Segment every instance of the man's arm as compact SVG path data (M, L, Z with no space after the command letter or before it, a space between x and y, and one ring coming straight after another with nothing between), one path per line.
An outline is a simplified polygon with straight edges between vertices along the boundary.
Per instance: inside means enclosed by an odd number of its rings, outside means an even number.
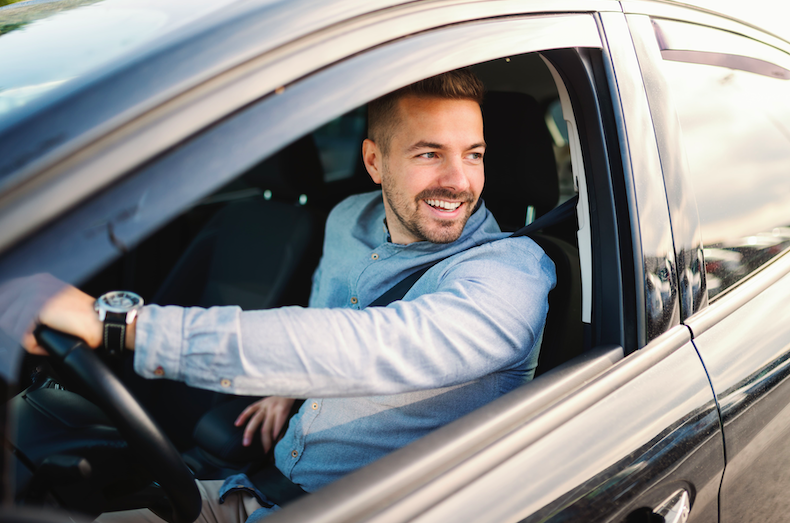
M528 358L545 321L548 292L554 284L553 264L532 242L522 239L510 239L481 246L461 254L465 259L443 271L439 266L425 275L409 293L413 296L385 307L360 310L287 308L259 311L243 311L234 307L197 308L149 307L141 311L137 332L136 371L146 377L170 377L197 387L238 394L275 395L294 397L392 394L464 383L499 370L516 367Z

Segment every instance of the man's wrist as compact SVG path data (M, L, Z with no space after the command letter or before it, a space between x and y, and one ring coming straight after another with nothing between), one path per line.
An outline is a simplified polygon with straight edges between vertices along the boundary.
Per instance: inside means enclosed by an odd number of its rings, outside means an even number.
M94 305L98 318L103 324L103 345L110 355L119 357L124 349L132 350L135 345L135 335L137 315L143 305L144 301L142 297L130 291L111 291L97 298Z
M132 323L128 325L126 330L125 347L128 350L134 351L135 347L136 330L137 318L135 318Z

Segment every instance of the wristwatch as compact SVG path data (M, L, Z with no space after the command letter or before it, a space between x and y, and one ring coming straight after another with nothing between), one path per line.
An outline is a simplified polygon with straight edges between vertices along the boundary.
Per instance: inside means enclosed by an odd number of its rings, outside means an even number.
M94 308L104 325L103 334L103 344L111 356L120 356L125 346L125 342L127 325L133 324L139 310L144 304L143 298L134 293L126 291L113 291L102 295L95 301Z

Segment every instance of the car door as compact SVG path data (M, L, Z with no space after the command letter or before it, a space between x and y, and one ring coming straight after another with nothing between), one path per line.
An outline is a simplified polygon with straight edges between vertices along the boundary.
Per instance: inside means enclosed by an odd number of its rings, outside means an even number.
M787 101L790 90L790 46L771 36L727 20L703 19L683 20L678 11L663 11L632 22L644 29L644 59L660 70L666 81L663 91L673 99L679 121L676 137L688 156L688 194L694 194L699 211L709 306L684 311L685 321L693 333L693 342L706 364L723 419L726 461L720 497L722 522L747 521L781 521L786 519L788 454L785 443L789 431L787 369L790 341L787 306L790 289L787 227L790 222L787 175L790 170L790 151L786 123L790 114ZM692 244L690 234L678 242ZM680 148L664 144L666 150Z
M719 418L707 374L691 341L691 331L683 325L669 211L652 120L629 30L619 2L601 1L595 14L576 2L533 3L527 13L521 2L422 4L388 10L295 44L273 60L264 60L204 88L208 91L171 105L159 121L149 115L151 128L162 131L187 124L197 105L212 110L217 119L198 122L158 149L154 135L129 133L101 150L100 161L73 159L62 179L84 180L120 158L117 170L103 173L108 185L81 187L90 196L52 222L42 217L36 230L19 226L15 233L25 239L6 248L0 261L0 283L47 270L72 283L84 282L112 260L124 255L179 213L291 141L378 96L422 78L451 69L498 61L506 68L511 56L536 53L555 81L568 130L574 182L579 194L577 238L583 290L580 319L585 335L584 354L498 400L279 512L271 521L622 521L690 511L692 521L716 521L723 455ZM338 38L344 54L322 54L323 44ZM138 138L146 144L145 157L131 157ZM229 102L226 96L244 91L244 103ZM35 193L25 203L34 207Z
M587 27L595 26L602 42L582 50L559 49L542 53L556 72L575 155L574 174L583 180L581 192L594 210L579 215L581 228L590 227L591 255L590 343L595 346L584 355L466 417L281 511L271 521L649 521L657 514L670 520L718 521L718 492L724 461L719 418L707 374L692 344L690 329L680 324L680 302L669 212L651 118L625 16L614 12L585 17Z

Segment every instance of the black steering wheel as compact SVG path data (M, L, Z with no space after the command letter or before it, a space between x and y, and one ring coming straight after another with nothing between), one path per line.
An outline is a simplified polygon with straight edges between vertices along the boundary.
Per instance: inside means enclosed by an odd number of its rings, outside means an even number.
M123 384L81 340L40 325L34 333L38 343L50 353L53 367L60 373L78 383L85 395L100 408L113 423L166 494L172 509L172 514L159 514L176 523L193 523L201 513L202 501L194 477L177 450L150 416L129 392Z

